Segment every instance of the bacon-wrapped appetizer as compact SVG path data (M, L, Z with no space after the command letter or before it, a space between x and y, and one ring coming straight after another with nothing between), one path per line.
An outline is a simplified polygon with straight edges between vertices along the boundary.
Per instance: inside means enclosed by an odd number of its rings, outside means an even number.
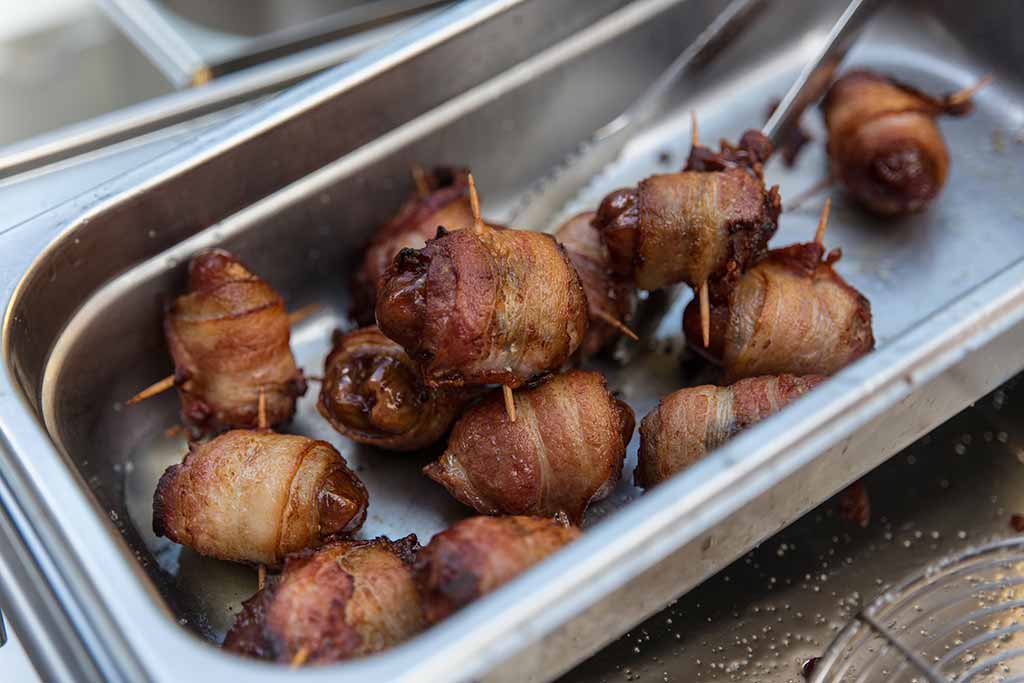
M517 421L507 420L500 393L494 392L466 412L455 424L446 450L439 460L424 467L424 473L447 488L454 497L481 513L550 516L563 511L573 523L579 524L588 505L610 493L620 476L626 447L634 431L635 417L629 406L611 396L600 373L572 370L515 394Z
M938 195L946 181L950 161L946 144L935 120L940 115L960 116L970 111L972 96L987 79L968 89L942 97L931 96L882 75L866 70L855 70L846 74L832 85L821 104L829 137L827 148L834 177L842 182L853 197L871 211L884 215L899 215L921 210Z
M684 314L684 327L690 346L725 368L727 381L762 375L784 374L805 375L831 375L874 348L870 302L835 271L833 266L842 255L838 248L824 257L822 238L827 212L826 207L816 241L772 250L765 259L745 273L726 295L711 306L712 345L704 350L700 344L699 311L692 302Z
M297 665L326 663L368 655L393 646L417 634L424 626L421 603L412 577L411 562L418 546L414 535L395 542L382 537L371 541L335 541L317 551L306 551L289 557L281 575L247 601L224 641L224 648L245 655Z
M497 229L482 223L471 179L471 194L476 222L473 229L450 232L442 231L421 250L403 249L381 279L376 314L380 331L399 343L419 365L427 386L489 384L501 384L509 390L562 367L582 342L588 322L587 300L578 275L564 250L550 235L524 230Z
M362 483L348 467L342 456L327 442L266 431L231 430L203 444L192 443L183 463L169 467L160 480L154 496L153 531L204 555L221 559L278 567L289 553L323 544L330 536L351 534L359 529L366 517L367 493Z
M599 352L624 333L635 339L635 335L624 326L631 316L636 304L635 288L627 278L616 276L611 269L609 252L593 222L596 216L595 212L586 212L573 217L564 223L555 234L556 240L564 247L577 271L586 295L589 315L589 324L586 335L579 351L584 359Z
M639 461L633 477L637 486L650 488L694 463L742 430L776 412L823 381L826 377L781 375L745 379L727 387L708 385L679 390L665 397L641 422Z
M472 227L473 219L468 194L468 173L463 169L437 167L430 173L416 173L417 193L408 199L391 221L380 227L366 249L361 267L353 279L353 318L363 325L373 324L378 281L399 251L405 248L420 249L435 235L440 225L451 231Z
M503 585L580 535L579 529L569 525L565 519L520 516L488 517L472 517L459 522L433 537L429 544L418 553L414 569L414 577L424 602L425 615L428 622L435 624L473 601Z
M619 274L632 277L638 289L653 290L684 281L695 289L706 313L710 286L726 288L746 268L764 255L767 243L777 229L780 201L777 187L765 190L761 166L772 151L771 143L757 131L747 131L735 147L723 142L719 153L694 143L686 168L682 172L650 176L634 188L618 190L605 197L598 211L595 225L601 232L611 254L611 263Z
M289 420L294 413L296 398L305 393L306 384L290 350L290 320L281 298L274 289L225 251L212 250L195 256L189 265L188 293L175 300L166 313L164 327L168 346L175 364L174 375L148 388L128 402L135 403L172 386L177 386L181 401L181 415L184 422L199 433L214 433L230 427L256 427L258 395L265 392L268 422L273 425Z
M415 364L399 345L384 335L375 327L368 327L343 335L336 332L333 349L325 361L325 374L318 404L319 411L339 432L356 441L389 450L406 451L421 449L434 443L447 433L455 419L477 392L467 387L444 387L430 390L424 383Z

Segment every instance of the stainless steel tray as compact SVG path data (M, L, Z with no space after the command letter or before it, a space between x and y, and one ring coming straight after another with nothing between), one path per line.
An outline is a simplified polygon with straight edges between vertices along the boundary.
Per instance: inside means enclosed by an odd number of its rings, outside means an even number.
M880 348L784 412L743 434L703 462L643 498L627 483L633 455L615 495L596 510L586 537L512 584L403 646L362 660L296 672L232 657L202 641L220 634L238 600L254 590L250 574L159 543L149 535L148 501L156 473L180 454L180 444L161 436L176 414L170 395L130 410L118 402L168 369L159 320L161 300L181 287L183 264L193 251L214 244L237 251L296 307L315 300L325 307L293 335L300 362L317 369L346 304L345 282L364 240L409 189L408 163L467 163L477 174L488 214L501 219L531 183L625 105L727 3L708 0L502 1L465 3L387 47L308 82L118 179L0 235L0 292L11 297L4 317L0 412L0 540L15 550L0 560L0 594L48 680L273 679L427 681L538 681L551 679L1024 367L1024 217L1017 194L1024 177L1012 139L1022 124L1024 96L1012 31L1024 11L1006 6L998 18L956 3L898 4L874 21L850 61L878 66L929 88L952 89L992 70L998 77L967 120L943 122L955 161L947 191L931 211L897 225L877 223L838 201L827 241L847 253L839 269L873 300ZM694 95L656 129L633 142L622 162L593 181L591 197L660 168L664 151L679 165L687 147L689 109L697 109L707 139L759 124L770 97L782 93L846 2L799 1L775 8L692 83ZM353 461L372 492L366 534L432 533L465 512L417 474L419 459L372 454L345 443L314 417L308 397L291 429L331 439ZM663 394L696 379L679 365L678 314L629 368L604 368L641 415ZM813 148L793 171L773 166L768 173L791 196L824 173L820 148ZM813 229L815 211L786 214L777 243L806 239Z

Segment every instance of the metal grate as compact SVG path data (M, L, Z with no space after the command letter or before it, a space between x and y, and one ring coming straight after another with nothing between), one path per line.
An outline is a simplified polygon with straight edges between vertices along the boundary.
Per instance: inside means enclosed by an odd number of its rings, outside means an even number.
M976 548L932 566L885 593L859 614L838 636L816 668L813 682L823 683L1024 683L1024 539L1011 539Z

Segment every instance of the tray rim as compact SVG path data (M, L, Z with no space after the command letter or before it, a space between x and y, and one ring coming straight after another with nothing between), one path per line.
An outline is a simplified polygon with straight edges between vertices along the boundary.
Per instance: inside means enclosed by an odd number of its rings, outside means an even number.
M736 492L742 484L751 498L818 457L901 400L951 370L1001 336L1024 332L1024 261L1020 261L980 285L948 309L939 312L833 378L817 392L813 411L806 401L737 437L713 456L602 522L580 541L534 571L532 583L515 582L424 635L383 655L330 668L296 673L313 680L351 676L379 676L403 667L390 661L419 663L390 680L423 680L423 676L473 676L505 659L515 650L592 605L594 596L604 596L698 537L705 528L739 510L739 495L721 496L722 491ZM0 376L0 393L13 395L21 410L0 415L0 461L11 466L0 475L0 502L25 516L17 530L57 592L71 588L67 579L45 566L51 554L42 547L47 525L64 526L51 515L53 502L67 495L93 507L97 518L80 520L84 533L101 539L105 552L123 553L127 567L103 567L113 573L106 583L143 580L140 586L122 586L128 600L149 602L149 613L162 611L132 558L113 535L104 513L85 493L76 471L56 472L65 465L12 380L14 371ZM123 653L145 654L145 661L175 661L178 653L189 652L188 668L200 666L209 678L229 672L258 680L283 673L274 667L226 656L178 628L160 613L147 624L149 647L138 647L141 637L129 635L125 643L136 645ZM32 264L62 234L105 205L157 182L178 155L173 154L106 186L111 193L94 200L78 200L30 221L9 236L0 233L0 245L30 233L26 242L42 247L29 258ZM7 333L23 274L21 270L0 292L11 295L4 308L3 356L9 360ZM633 537L627 548L615 547L617 560L609 571L606 539L627 532ZM568 580L570 566L583 567L594 579L582 591ZM709 508L679 525L680 513L703 501ZM81 577L81 594L100 593L86 570ZM17 455L46 447L48 457L30 463ZM690 490L695 480L714 481L714 491ZM29 484L32 496L14 496L20 479ZM812 425L806 417L812 413L829 415L823 424ZM41 523L27 521L33 506ZM538 582L547 586L543 594L535 589ZM473 4L481 8L491 4L480 0ZM0 561L0 579L8 577ZM884 364L890 356L903 361ZM908 357L904 346L917 349ZM140 673L149 667L136 662ZM169 666L161 674L174 675ZM512 639L506 632L516 626Z

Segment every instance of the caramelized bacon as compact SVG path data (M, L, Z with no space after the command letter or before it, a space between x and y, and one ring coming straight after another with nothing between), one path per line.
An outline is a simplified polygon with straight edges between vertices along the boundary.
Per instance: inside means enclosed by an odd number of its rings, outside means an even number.
M635 426L633 410L610 394L603 377L597 373L576 370L554 376L536 386L515 393L517 419L513 423L507 417L501 392L494 391L466 412L455 424L446 450L439 460L425 467L423 472L446 487L454 497L481 513L550 516L563 511L573 523L580 523L587 505L608 495L620 477L626 447Z
M476 599L493 591L581 535L579 529L557 519L525 516L483 517L465 519L433 537L430 543L418 553L414 570L414 577L424 602L426 620L431 623L439 622Z
M823 260L824 247L817 241L769 251L769 256L745 273L728 293L711 305L712 345L705 350L700 342L699 314L695 301L687 307L684 317L684 327L690 346L724 367L729 381L761 375L782 374L807 375L831 375L874 348L870 303L832 268L841 256L837 249Z
M232 427L256 427L257 403L260 389L265 391L269 424L274 425L289 420L295 411L295 399L305 393L306 384L290 350L290 324L283 300L267 283L252 273L226 251L214 250L197 255L190 263L188 293L178 298L166 313L164 325L168 345L175 364L175 382L180 394L182 420L197 430L209 433Z
M748 131L735 148L724 141L718 153L699 145L693 147L686 167L682 172L652 176L642 181L637 188L617 190L606 197L599 208L595 222L611 253L611 264L618 274L632 277L639 288L650 291L683 281L695 288L711 281L734 277L763 255L768 241L776 230L780 204L777 188L765 191L761 166L771 153L771 142L755 131Z
M245 655L287 663L322 664L368 655L391 647L417 634L424 626L423 613L410 568L417 544L415 535L395 542L382 537L371 541L337 541L314 552L309 551L290 556L281 575L247 601L224 641L224 648Z
M325 361L325 373L318 404L318 411L336 430L355 441L389 450L406 451L421 449L434 443L446 434L455 419L476 393L471 389L458 387L429 389L424 383L415 364L398 344L385 336L375 327L368 327L343 335L336 332L333 349Z
M637 486L651 488L704 457L740 431L778 411L822 382L826 377L781 375L748 378L726 387L707 385L679 390L665 397L641 422L639 459L634 478Z
M609 252L597 230L592 223L596 216L595 212L586 212L573 217L564 223L555 234L555 238L564 247L579 275L588 303L589 323L586 335L579 352L585 359L604 349L621 335L621 331L607 322L606 315L626 324L634 311L636 301L635 290L628 280L614 275L611 269Z
M383 277L377 307L377 322L382 332L403 346L409 355L419 363L426 385L500 384L514 388L562 366L582 342L587 326L587 302L580 280L567 255L551 236L531 231L498 229L482 225L480 230L442 231L421 250L403 249Z
M832 85L821 105L829 135L828 148L833 175L843 183L851 195L867 208L882 215L899 215L921 210L939 194L947 179L950 160L945 141L934 119L941 115L961 116L970 111L972 89L944 97L933 97L892 79L867 70L855 70L846 74Z
M223 434L204 444L193 443L183 462L168 469L160 479L153 499L153 532L204 554L221 559L278 567L288 553L320 545L331 536L355 533L366 518L367 491L339 453L327 442L266 431L233 430Z
M468 172L464 169L437 167L431 173L422 175L425 193L419 192L410 197L391 221L380 227L366 248L361 267L353 279L353 318L363 325L373 325L378 282L399 251L405 248L420 249L436 234L438 227L442 226L451 231L473 226L473 218L468 197Z

